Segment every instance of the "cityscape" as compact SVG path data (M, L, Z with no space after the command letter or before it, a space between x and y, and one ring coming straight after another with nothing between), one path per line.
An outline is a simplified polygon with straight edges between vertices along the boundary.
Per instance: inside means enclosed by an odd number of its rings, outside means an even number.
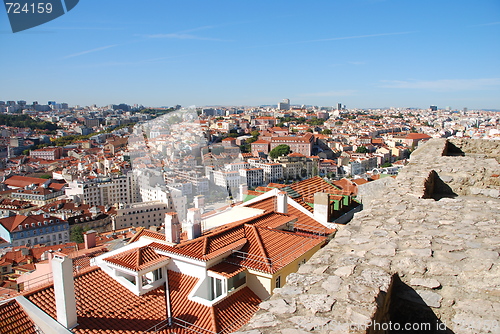
M296 106L287 98L272 106L246 107L183 107L179 105L155 108L126 104L82 107L50 101L46 105L21 101L0 101L2 123L2 190L0 227L2 262L1 297L5 302L24 294L42 311L55 307L46 301L46 284L75 287L53 293L62 295L68 304L52 317L65 327L84 334L96 325L107 331L122 328L118 320L97 323L96 314L105 314L108 319L122 307L119 300L97 306L88 303L95 298L109 299L111 290L127 296L127 303L144 303L147 308L139 313L135 307L122 315L128 319L146 319L126 330L177 332L182 329L207 333L232 332L245 324L272 293L286 284L288 275L296 271L335 235L341 225L347 224L363 207L363 189L376 181L395 177L408 164L412 152L433 138L500 140L500 113L494 111L442 108L433 105L426 109L350 109L338 102L335 107ZM5 329L25 325L24 321L12 319ZM97 287L86 287L87 280L100 282ZM165 289L176 291L165 301ZM161 320L165 308L173 315ZM222 316L238 311L238 318ZM142 296L149 296L149 302L140 301Z
M2 78L0 85L0 334L187 334L422 333L451 334L500 333L500 57L500 5L497 0L455 1L340 0L243 2L227 1L134 1L24 0L6 3L0 22Z

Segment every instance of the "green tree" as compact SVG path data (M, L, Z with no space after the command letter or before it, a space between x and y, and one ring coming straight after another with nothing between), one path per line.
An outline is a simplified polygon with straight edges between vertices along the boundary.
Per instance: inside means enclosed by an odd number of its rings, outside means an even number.
M290 148L289 146L285 144L282 144L277 146L269 152L269 156L273 159L275 159L280 156L288 155L290 152Z
M51 175L47 174L42 174L44 175L39 176L39 178L47 179L51 179Z
M333 132L329 129L325 129L320 133L326 135L331 135L332 133Z
M260 135L260 132L256 130L252 130L250 134L254 137L256 138L257 137Z
M82 226L73 226L70 231L70 241L72 241L78 243L82 243L84 242L84 238L83 236L84 230Z
M381 168L392 167L392 163L388 162L387 162L383 164L382 163Z
M360 146L356 149L356 153L368 153L368 149L364 146Z
M250 144L258 140L259 139L255 137L251 137L251 138L246 139L246 141L249 145Z

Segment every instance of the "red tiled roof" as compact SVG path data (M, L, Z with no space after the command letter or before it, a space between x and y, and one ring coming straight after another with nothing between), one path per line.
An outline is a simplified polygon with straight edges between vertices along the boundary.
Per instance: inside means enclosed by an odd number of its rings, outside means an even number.
M37 223L40 222L52 220L55 221L59 220L60 222L59 224L64 221L56 217L50 216L46 218L42 215L32 215L28 216L20 215L15 216L6 217L0 219L0 223L8 230L12 232L16 230L21 224L29 224L28 229L33 227L31 225L33 222L37 228L38 227Z
M47 180L48 179L30 177L15 175L13 175L4 181L3 183L9 186L14 187L18 187L23 188L29 185L33 184L40 185L46 182Z
M287 186L283 184L273 183L269 183L267 186L267 187L272 188L276 188L280 189L285 187Z
M311 178L291 184L290 187L298 193L303 197L315 196L314 193L320 192L324 192L333 194L344 195L350 195L350 193L344 192L327 182L319 176L314 176L316 177Z
M297 223L295 223L295 229L299 231L307 232L312 233L321 233L330 234L336 231L334 229L328 229L323 225L301 211L294 207L290 204L288 204L287 209L288 214L297 217L298 219ZM276 203L276 197L270 197L253 203L246 206L259 209L266 210L266 212L273 211L275 207ZM304 206L306 203L298 203Z
M358 178L360 179L353 179L352 182L358 185L362 185L363 184L368 183L368 181L362 178Z
M255 189L255 190L259 192L266 192L272 190L272 188L265 187L261 186L260 186Z
M65 254L69 254L77 250L77 244L74 242L68 242L70 243L54 245L50 246L36 247L31 248L31 252L34 258L39 261L41 260L43 254L47 251L57 251Z
M165 241L165 234L164 234L157 232L152 231L148 229L143 228L139 228L141 229L133 236L129 242L130 243L134 242L135 241L144 236L148 238L156 239L158 240ZM171 213L166 213L169 214Z
M345 192L349 193L353 195L357 195L357 190L358 192L357 185L357 184L350 181L350 180L343 178L341 179L333 182L334 185L341 189Z
M77 308L78 326L72 330L77 334L103 333L112 334L129 334L142 333L166 319L165 291L163 286L142 296L137 296L118 283L99 268L95 268L75 277L75 288L77 300ZM198 281L197 278L172 271L167 272L172 309L173 325L157 332L161 334L183 334L192 333L195 329L199 333L206 334L223 330L229 333L238 329L247 322L256 311L261 300L247 287L241 289L231 294L220 302L210 307L191 301L187 297ZM56 317L53 285L50 285L29 293L26 297L32 302L52 317ZM4 318L0 315L0 322Z
M414 140L419 139L430 139L431 137L425 134L419 133L408 133L410 134L406 135L405 139L410 139Z
M161 250L205 261L212 259L228 251L238 249L248 242L247 235L248 231L245 227L247 224L264 227L275 228L282 226L296 218L295 216L282 214L270 211L256 216L230 223L211 230L200 237L192 240L188 240L172 246L154 242L149 246L155 249Z
M3 314L0 317L0 334L36 334L38 333L33 322L27 315L24 311L22 307L14 300L0 305L0 314Z
M105 261L130 269L135 271L139 271L146 268L167 260L170 258L160 255L151 248L147 246L132 249L104 259Z
M225 277L228 278L232 277L245 270L245 268L229 263L225 262L221 262L221 263L214 265L207 270L216 273Z
M274 273L278 271L301 256L314 247L325 242L326 237L315 237L298 235L292 232L276 230L274 229L259 227L252 225L245 225L245 233L249 242L245 244L241 250L243 256L230 257L225 260L227 262L267 273Z
M246 194L252 196L259 196L263 194L263 193L251 190L248 190Z

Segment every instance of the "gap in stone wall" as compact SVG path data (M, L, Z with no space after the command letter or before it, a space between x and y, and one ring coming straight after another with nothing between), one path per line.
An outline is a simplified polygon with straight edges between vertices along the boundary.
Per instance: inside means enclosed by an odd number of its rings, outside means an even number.
M446 141L445 146L443 151L442 156L465 156L465 152L454 144L449 141Z
M423 199L427 199L431 198L438 201L443 198L454 198L458 196L448 184L447 184L441 179L436 171L432 170L427 178L424 182L424 193L422 197Z
M409 333L450 334L455 333L441 322L432 309L417 292L413 288L402 282L398 274L392 276L392 290L389 311L389 317L392 328L385 332L389 334L396 333ZM430 301L433 298L429 297Z

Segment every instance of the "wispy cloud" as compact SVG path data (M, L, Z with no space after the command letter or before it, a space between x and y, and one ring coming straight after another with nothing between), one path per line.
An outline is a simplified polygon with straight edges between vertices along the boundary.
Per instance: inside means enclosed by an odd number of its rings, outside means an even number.
M120 44L111 44L113 45L109 45L93 49L80 52L63 57L62 59L66 59L76 57L87 54L97 52L111 48L118 46Z
M407 80L409 81L386 80L382 81L381 87L386 88L409 89L418 89L436 91L453 91L476 90L481 90L498 89L500 85L500 78L482 78L478 79L445 79L429 81Z
M207 37L191 34L193 32L206 30L215 28L217 26L202 26L177 32L171 33L147 34L149 35L136 35L150 39L169 39L190 40L194 40L217 41L228 41L226 40L217 38Z
M474 27L487 26L500 25L500 21L496 21L498 22L481 23L483 24L470 25L469 27Z
M299 41L293 41L281 43L272 44L264 45L260 45L248 47L249 48L271 47L280 46L293 45L311 43L325 42L343 40L358 39L378 37L388 36L401 35L416 33L416 31L407 31L405 32L400 32L386 33L374 34L360 35L352 36L336 37L320 39L316 39Z
M86 64L80 66L80 67L87 68L103 67L120 66L139 66L143 65L156 64L168 62L170 63L179 61L179 59L184 59L191 56L198 56L206 53L201 52L199 53L181 54L169 56L153 58L135 60L127 61L111 61L98 63Z
M339 90L337 91L332 91L322 92L310 93L300 94L299 97L327 97L346 96L350 96L356 93L356 90Z
M367 63L363 61L349 61L348 64L353 65L364 65Z
M158 34L148 35L147 38L156 39L170 39L189 40L196 40L217 41L228 41L223 39L197 36L192 34L180 33L171 33L167 34Z
M308 41L296 42L299 43L304 43L319 42L334 41L339 40L358 39L363 38L380 37L384 36L403 35L407 34L416 33L413 31L409 31L405 32L399 32L387 33L375 34L361 35L353 36L337 37L321 39L307 40Z

